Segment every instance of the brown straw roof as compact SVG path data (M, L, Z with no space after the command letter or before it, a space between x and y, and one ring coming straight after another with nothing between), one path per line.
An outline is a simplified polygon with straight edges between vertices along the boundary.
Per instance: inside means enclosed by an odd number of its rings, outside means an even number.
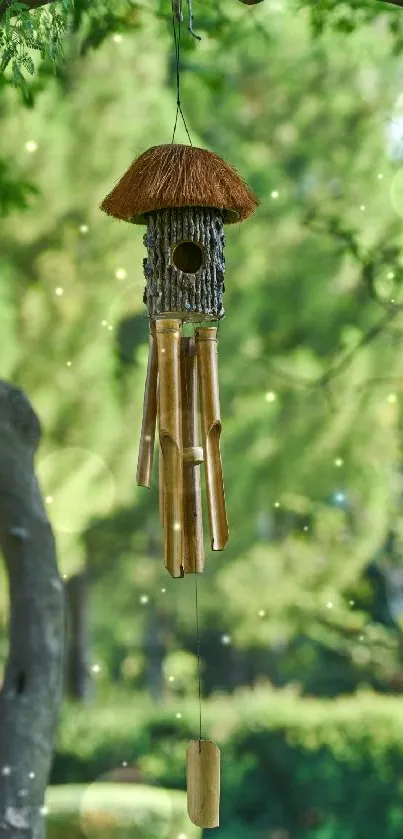
M209 151L191 146L178 144L167 144L150 148L134 161L115 187L106 197L101 204L101 210L114 217L137 224L146 224L146 213L170 207L203 206L225 211L223 215L226 223L233 223L241 221L249 217L260 203L233 167L228 164L219 156Z

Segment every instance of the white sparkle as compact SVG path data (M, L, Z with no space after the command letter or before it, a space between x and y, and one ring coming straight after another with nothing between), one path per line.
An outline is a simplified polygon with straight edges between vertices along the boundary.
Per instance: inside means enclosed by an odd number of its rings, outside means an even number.
M101 670L101 668L99 664L96 664L92 666L92 672L95 674L99 673Z
M128 765L127 761L123 761L122 764L123 767L127 767Z
M394 279L395 277L395 273L392 271L391 271L387 273L387 278L390 279Z
M174 531L178 532L179 531L181 530L181 524L178 522L174 522L173 527Z
M352 606L356 603L355 602L354 600L350 600L349 603L350 606Z
M221 641L223 645L229 645L231 642L231 636L226 634L225 634L221 636Z
M140 598L140 603L144 605L148 603L149 601L149 597L146 595L141 595Z
M64 293L64 289L61 287L57 287L56 286L55 291L56 296L62 296Z
M169 676L168 680L169 682L173 682L175 679L175 677L173 676Z
M107 321L105 320L104 319L101 323L101 324L103 327L107 326Z
M161 592L164 593L166 593L166 588L161 588Z
M276 399L276 394L272 391L270 391L265 394L265 398L267 402L271 403L275 401Z
M378 173L377 176L378 180L382 180L383 179L383 175L382 173Z
M89 228L87 224L81 224L79 227L79 229L80 233L85 234L88 232Z
M259 617L264 617L266 614L267 613L263 610L260 610L258 613Z
M63 574L63 579L67 579L67 574Z
M54 498L52 497L54 496L48 495L50 496L46 496L45 500L47 504L49 504L53 503Z
M280 502L279 501L275 501L274 503L274 507L277 508L281 507L280 506Z
M151 435L147 434L144 439L148 442L151 441L152 438Z
M1 772L2 776L10 776L11 772L11 770L10 766L6 765L2 767Z
M390 393L387 398L388 403L392 404L397 402L397 397L395 393Z
M70 367L72 363L69 359L69 361L67 361L66 366L69 367Z
M178 835L177 839L187 839L186 835L183 833L182 833Z
M177 719L181 719L182 718L182 714L183 713L180 712L176 713L176 717Z
M121 35L117 33L113 35L113 41L116 43L121 43L123 39Z
M44 816L48 815L49 811L49 810L46 806L42 806L40 809L40 814Z
M275 190L271 192L271 196L273 199L277 199L279 196L279 192L276 190Z
M334 462L335 464L335 466L340 467L343 465L343 459L339 457L340 458L336 458Z
M113 326L111 325L109 325L108 328L109 331L112 331L113 330Z
M27 141L25 144L25 149L30 153L32 153L36 151L37 149L37 143L34 141Z
M329 609L333 608L333 603L330 601L328 601L326 605Z
M366 208L365 205L361 205L360 208L361 211L365 211Z
M34 779L36 776L35 777L35 772L31 771L28 776L30 779Z
M115 275L117 279L122 280L126 279L127 275L127 273L126 269L122 268L120 268L116 270Z
M303 529L305 532L309 530L309 528L306 524L303 528Z

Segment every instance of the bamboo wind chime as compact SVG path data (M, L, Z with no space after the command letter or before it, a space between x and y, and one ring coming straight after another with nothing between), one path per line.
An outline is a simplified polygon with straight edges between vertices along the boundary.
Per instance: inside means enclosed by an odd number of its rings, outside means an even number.
M164 537L165 566L172 577L181 578L186 574L200 574L204 568L204 557L200 468L204 467L211 546L213 551L223 550L229 538L220 449L221 422L218 377L217 325L224 315L223 299L225 262L223 225L242 221L252 214L258 201L236 171L214 153L191 146L172 143L151 148L136 159L101 205L101 209L116 218L148 227L144 237L147 255L143 262L146 283L144 297L149 319L149 352L136 483L145 487L151 486L156 425L159 438L159 508ZM202 827L216 827L219 821L220 755L217 744L200 738L190 743L187 755L188 812L191 821ZM194 337L182 336L183 324L194 325ZM200 406L201 446L199 436L198 398Z
M200 465L204 466L211 545L214 552L223 550L229 538L220 449L221 423L218 378L216 323L224 317L223 297L225 261L223 252L225 240L223 224L240 221L248 217L257 205L257 200L235 171L218 156L206 150L179 144L167 144L149 149L134 162L100 207L110 215L133 223L148 225L144 240L149 255L143 260L146 283L144 296L149 318L149 353L137 474L137 485L151 487L156 423L158 427L160 452L159 462L160 519L164 531L165 565L172 577L202 572L204 567ZM182 337L183 323L195 324L194 337ZM199 440L197 399L199 395L202 445Z

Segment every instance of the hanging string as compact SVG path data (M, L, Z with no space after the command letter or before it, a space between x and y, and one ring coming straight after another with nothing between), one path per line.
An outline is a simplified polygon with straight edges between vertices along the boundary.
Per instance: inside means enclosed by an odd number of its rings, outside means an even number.
M181 3L179 6L179 15L177 0L171 0L172 6L172 20L174 40L175 50L176 74L176 92L177 94L175 119L171 143L174 143L178 120L180 114L191 146L193 145L185 118L183 113L180 95L180 57L181 35L181 24L182 20L181 9Z

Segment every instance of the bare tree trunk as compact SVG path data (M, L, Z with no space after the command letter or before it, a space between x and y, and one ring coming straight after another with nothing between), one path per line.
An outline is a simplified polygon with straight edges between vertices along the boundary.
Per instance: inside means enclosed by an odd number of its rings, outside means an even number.
M0 697L0 839L43 839L45 834L43 808L45 792L50 768L57 715L62 693L64 619L63 586L57 569L54 539L34 472L33 458L40 439L40 424L28 400L19 389L0 381L0 544L8 574L10 598L9 655Z

